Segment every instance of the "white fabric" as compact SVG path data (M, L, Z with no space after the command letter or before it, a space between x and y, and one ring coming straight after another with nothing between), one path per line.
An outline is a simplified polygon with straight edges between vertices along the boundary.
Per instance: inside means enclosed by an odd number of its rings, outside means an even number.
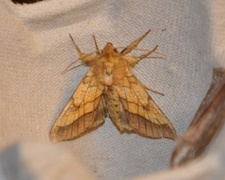
M73 151L67 148L59 147L44 143L36 142L19 142L3 150L0 154L0 180L32 180L36 179L41 180L90 180L96 179L79 161L75 156Z
M49 141L49 131L56 118L71 96L85 73L87 67L81 67L62 75L61 72L78 57L69 38L70 32L83 52L92 52L94 48L92 34L96 36L100 47L104 47L105 43L110 41L117 47L124 47L145 33L149 28L153 31L138 47L145 49L151 49L158 43L160 52L166 55L167 59L163 60L145 59L133 71L139 79L148 86L166 95L162 96L150 93L154 99L174 125L179 135L184 133L209 87L214 64L225 66L225 62L221 59L223 48L218 51L214 47L222 46L225 41L219 41L221 37L214 25L221 24L217 22L218 16L216 9L212 9L218 1L222 4L222 0L217 0L213 3L206 0L190 0L176 1L172 0L148 1L142 0L134 1L67 0L52 0L20 5L7 0L0 0L0 102L0 146L4 147L19 139L25 139ZM175 144L173 141L165 139L159 140L148 139L134 134L121 134L107 117L105 124L96 130L76 140L60 143L73 150L83 164L99 178L106 179L123 179L167 169L169 163L170 155Z

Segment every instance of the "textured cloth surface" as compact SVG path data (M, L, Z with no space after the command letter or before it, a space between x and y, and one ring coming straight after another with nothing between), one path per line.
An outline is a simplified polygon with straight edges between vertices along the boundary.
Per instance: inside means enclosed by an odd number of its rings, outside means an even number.
M83 52L93 52L94 46L91 35L95 35L100 47L104 47L106 42L111 42L117 47L124 47L145 33L149 29L153 30L138 47L145 49L152 49L158 43L159 51L166 55L166 60L155 59L146 59L139 63L132 72L146 85L165 94L165 96L150 93L154 100L158 104L174 125L179 135L184 133L209 87L212 74L212 67L216 65L225 66L224 62L219 54L222 49L217 51L213 48L222 44L216 29L212 28L215 22L214 16L216 12L211 12L212 5L210 1L198 0L185 0L181 1L173 0L147 1L143 0L137 1L116 1L84 0L80 1L70 0L50 0L28 5L18 5L6 0L1 0L0 5L0 100L0 146L4 147L19 139L25 139L49 141L49 131L56 118L71 96L87 70L87 67L81 67L62 75L61 72L78 57L69 37L70 32ZM106 118L104 125L92 132L76 140L60 143L73 150L83 164L91 170L98 178L109 179L119 179L128 178L147 173L156 172L167 168L170 156L175 143L168 139L156 140L149 139L133 134L120 134L109 118Z
M12 145L3 150L0 154L0 180L31 180L35 179L42 180L70 180L74 179L79 180L90 180L95 179L94 175L89 172L85 168L79 161L75 156L73 151L67 148L59 147L49 144L37 142L20 142Z

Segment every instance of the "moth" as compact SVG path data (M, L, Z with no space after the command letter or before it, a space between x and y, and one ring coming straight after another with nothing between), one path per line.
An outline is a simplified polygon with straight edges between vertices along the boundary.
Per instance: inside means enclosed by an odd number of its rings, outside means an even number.
M56 142L73 139L79 137L89 131L95 129L104 123L105 119L108 115L121 133L126 132L133 132L149 138L164 138L175 139L177 135L173 125L163 113L147 92L149 90L155 92L157 92L143 85L133 74L131 70L137 63L146 58L156 50L158 46L157 46L152 50L148 50L145 54L138 56L129 56L128 54L137 47L140 42L149 34L150 30L138 39L134 41L120 52L115 48L112 43L108 42L102 50L99 49L95 36L93 36L96 51L93 53L82 53L70 34L70 37L81 61L85 65L90 67L83 79L80 83L69 101L56 120L50 132L50 139L52 142Z

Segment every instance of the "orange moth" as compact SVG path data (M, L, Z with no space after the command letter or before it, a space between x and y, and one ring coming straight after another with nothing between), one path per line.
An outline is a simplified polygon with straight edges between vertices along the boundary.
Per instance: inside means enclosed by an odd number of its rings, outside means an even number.
M147 91L148 90L156 92L142 84L133 74L131 70L138 62L145 58L146 58L156 50L158 46L144 54L137 57L128 55L147 35L151 31L149 30L142 36L133 42L121 51L119 53L112 43L108 42L102 50L99 49L95 37L93 36L96 50L95 53L83 53L76 44L71 35L70 36L79 57L83 64L90 67L90 68L65 107L55 122L50 133L50 140L56 142L73 139L82 135L91 130L95 129L104 123L106 116L108 115L121 133L126 132L134 132L146 137L153 138L163 138L176 139L176 132L172 124L149 95Z

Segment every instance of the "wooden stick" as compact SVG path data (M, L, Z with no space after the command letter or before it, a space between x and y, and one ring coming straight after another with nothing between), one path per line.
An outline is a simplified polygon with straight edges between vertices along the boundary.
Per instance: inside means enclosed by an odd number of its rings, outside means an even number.
M201 155L221 128L225 120L225 69L221 68L216 68L218 69L214 69L213 75L213 79L209 90L204 98L189 127L185 134L180 139L179 137L177 141L177 145L175 148L171 157L171 167L179 166L184 164L192 160Z

